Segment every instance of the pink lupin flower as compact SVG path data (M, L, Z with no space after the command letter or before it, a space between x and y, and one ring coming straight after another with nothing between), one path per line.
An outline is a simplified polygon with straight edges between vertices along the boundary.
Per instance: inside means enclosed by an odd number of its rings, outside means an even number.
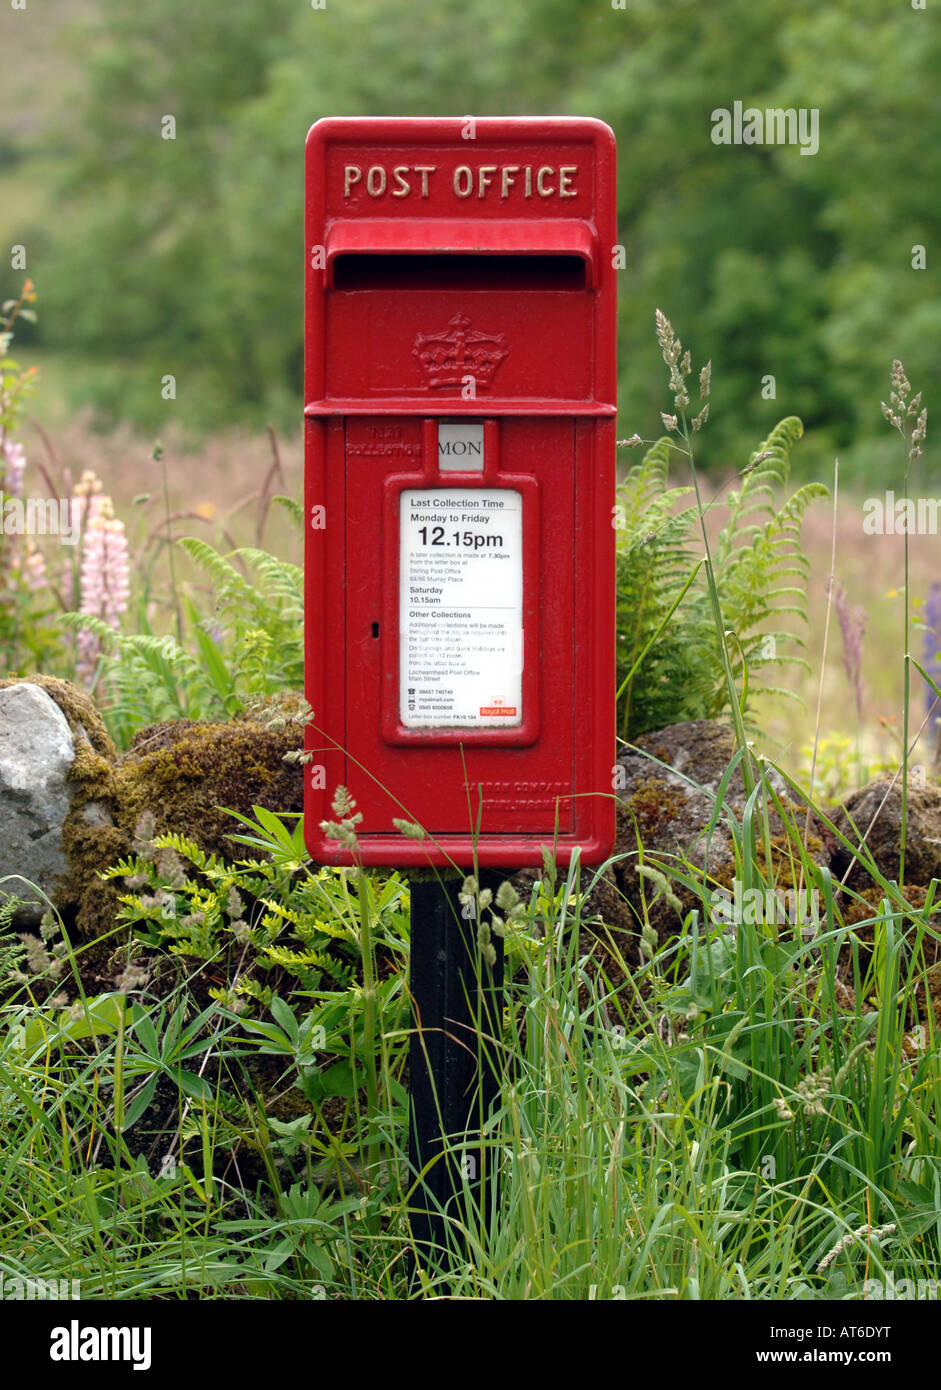
M110 496L90 495L88 499L88 514L81 566L80 581L81 589L80 612L101 619L115 629L119 627L120 615L126 611L130 590L130 567L124 523L116 518ZM100 651L99 641L89 630L79 632L77 674L90 685Z
M16 441L4 440L0 450L3 456L3 489L9 496L21 496L26 463L24 446Z

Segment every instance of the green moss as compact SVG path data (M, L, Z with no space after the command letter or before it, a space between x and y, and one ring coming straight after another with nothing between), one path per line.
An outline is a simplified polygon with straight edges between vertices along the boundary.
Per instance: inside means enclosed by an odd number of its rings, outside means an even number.
M240 719L228 724L200 723L185 720L162 724L140 732L114 770L119 824L131 837L143 811L153 812L157 833L173 831L190 835L206 850L232 857L236 848L227 837L239 828L227 808L250 816L254 803L282 813L302 810L303 775L300 766L284 763L284 753L299 747L300 725L290 720L282 727Z
M656 831L679 816L688 800L685 795L669 783L657 777L649 777L640 782L627 801L627 805L636 817L641 831Z
M242 851L226 837L240 828L226 807L250 816L255 803L280 813L302 810L303 769L283 761L284 754L302 743L303 697L278 698L230 723L165 722L140 731L126 754L119 761L101 718L89 697L67 682L38 676L33 680L59 704L73 732L76 754L68 778L74 785L72 804L63 828L63 846L70 868L57 896L58 904L75 936L85 944L114 932L121 883L102 883L97 874L132 853L135 828L144 810L153 812L157 833L173 831L191 836L205 849L232 858ZM112 934L106 950L113 951L115 939ZM18 682L2 680L0 687Z

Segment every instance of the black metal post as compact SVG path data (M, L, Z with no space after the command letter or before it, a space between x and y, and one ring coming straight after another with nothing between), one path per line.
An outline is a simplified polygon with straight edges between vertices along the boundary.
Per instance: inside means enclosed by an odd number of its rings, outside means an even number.
M480 1128L499 1096L501 1077L501 1044L503 1000L503 941L493 936L496 962L490 967L478 946L476 916L464 916L465 907L459 902L460 882L414 881L411 887L410 987L412 998L412 1030L410 1046L410 1161L413 1181L429 1165L411 1200L411 1227L419 1259L426 1269L446 1270L462 1260L464 1251L455 1223L487 1223L497 1200L498 1152L483 1145ZM481 872L480 887L497 887L501 876Z

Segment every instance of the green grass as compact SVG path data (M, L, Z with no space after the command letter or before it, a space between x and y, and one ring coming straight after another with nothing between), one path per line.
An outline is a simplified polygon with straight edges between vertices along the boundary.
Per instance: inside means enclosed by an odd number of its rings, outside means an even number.
M502 1038L488 1040L502 1057L507 1082L485 1139L501 1172L500 1215L453 1231L462 1267L425 1276L423 1292L496 1299L756 1299L862 1297L863 1279L938 1277L941 1251L939 1120L941 1066L931 1010L915 1013L916 994L939 942L930 909L914 912L887 882L883 907L852 929L844 924L827 877L808 860L804 867L822 896L823 928L812 944L788 927L772 931L744 923L731 937L708 920L708 886L700 883L703 911L687 915L679 934L633 971L622 958L626 940L584 932L573 874L554 898L537 893L507 950L513 971ZM313 1296L403 1299L420 1291L408 1283L409 1231L404 1092L387 1037L376 1036L362 1065L375 1067L375 1087L358 1098L331 1141L317 1123L272 1120L271 1093L284 1093L302 1066L297 1030L282 1032L281 1076L263 1096L246 1061L251 1028L219 1005L196 1006L197 970L163 998L88 1004L73 1023L48 1008L10 1002L0 1016L0 1092L6 1140L0 1165L0 1266L8 1276L79 1279L83 1298L301 1298ZM136 1152L145 1089L157 1074L172 1093L163 1177ZM737 870L746 885L762 881L745 836ZM853 1002L838 999L834 984L840 973L856 984ZM619 992L605 978L614 964L628 976ZM872 927L875 949L860 948L865 927ZM690 884L689 869L665 867Z
M559 877L550 863L518 914L506 913L510 981L500 1036L481 1035L506 1078L483 1143L501 1175L498 1210L476 1212L467 1190L464 1219L450 1221L450 1245L414 1278L409 1216L416 1185L407 1163L407 890L389 874L311 869L299 827L268 815L240 842L271 863L187 869L151 854L149 876L107 944L66 942L50 978L26 971L18 948L0 951L0 1113L6 1141L0 1155L0 1271L9 1277L79 1280L83 1298L256 1299L463 1297L493 1299L863 1299L866 1280L939 1278L941 1265L941 1059L936 1034L941 998L936 880L909 897L815 805L815 812L859 859L878 889L875 905L841 888L804 848L804 815L780 800L759 757L745 807L729 798L723 777L708 833L722 823L734 844L735 875L745 890L774 888L763 845L773 816L785 827L795 878L817 894L820 926L811 940L790 924L714 921L713 882L684 857L643 857L650 876L631 932L586 919L575 866ZM837 546L852 601L869 605L872 682L902 728L901 608L888 617L877 597L899 579L901 545L860 547L859 508L845 493ZM808 538L819 600L811 605L811 653L822 661L820 588L829 569L829 522ZM832 627L821 729L844 728L847 699ZM809 719L784 727L781 775L793 775L815 733ZM648 915L652 895L686 893L673 935L658 938ZM931 538L911 547L912 590L933 578ZM162 875L175 905L167 920L153 875ZM88 984L112 973L116 988L89 996ZM147 980L125 973L145 959ZM139 864L116 870L141 882Z

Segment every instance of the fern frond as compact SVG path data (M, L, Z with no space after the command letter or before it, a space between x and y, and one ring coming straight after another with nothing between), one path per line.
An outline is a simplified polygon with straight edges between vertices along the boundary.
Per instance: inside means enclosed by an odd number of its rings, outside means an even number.
M305 521L305 514L303 506L296 498L278 494L272 497L272 504L279 504L297 524L303 528Z

